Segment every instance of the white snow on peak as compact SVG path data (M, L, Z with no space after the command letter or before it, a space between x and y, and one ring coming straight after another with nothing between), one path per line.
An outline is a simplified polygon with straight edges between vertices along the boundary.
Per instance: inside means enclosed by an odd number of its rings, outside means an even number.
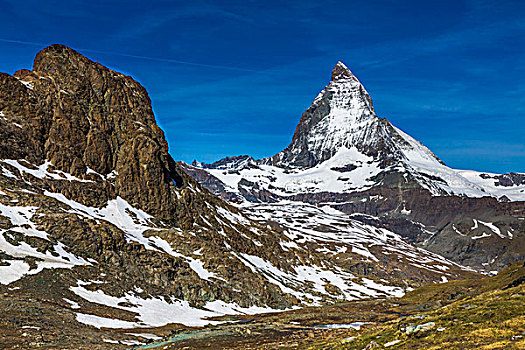
M488 174L470 170L459 170L450 168L443 164L438 159L429 149L413 138L394 126L394 129L403 139L409 145L397 144L405 157L405 164L413 171L440 178L444 181L432 181L426 180L420 181L420 184L429 190L434 195L439 195L446 194L473 197L493 196L498 198L505 195L511 200L520 201L525 201L525 185L507 186L496 186L496 181L492 178L483 177L482 173L491 176L495 176L498 174Z
M328 86L315 98L309 112L318 108L328 108L330 112L319 120L312 120L316 115L305 114L300 122L306 125L314 125L305 130L306 134L295 138L289 148L281 153L278 157L282 158L283 152L291 153L295 157L299 157L305 143L308 151L318 160L326 159L326 155L332 156L341 147L351 148L357 145L364 145L373 144L377 138L375 134L378 127L379 120L375 115L370 96L363 86L353 74L349 73L349 77L345 76L330 82ZM286 163L294 162L295 158L286 160ZM337 63L343 66L347 69L342 63ZM328 102L328 106L323 105Z
M273 157L257 161L250 157L236 157L223 160L220 166L211 167L196 163L226 184L228 191L238 193L243 192L239 182L243 179L255 183L261 188L280 196L326 191L340 193L362 191L375 184L370 180L379 173L394 170L409 174L433 195L454 195L475 197L492 196L499 198L505 196L514 201L525 201L525 185L502 186L495 178L496 174L485 174L473 171L452 169L443 164L429 149L407 134L376 115L369 94L361 83L342 62L338 62L333 72L333 79L314 100L312 105L303 115L291 144L284 150Z
M300 193L315 193L322 192L343 193L363 191L375 185L374 177L384 171L395 169L402 172L412 174L417 181L433 195L455 195L473 197L492 196L498 198L505 196L514 201L525 201L525 185L502 186L497 183L496 175L467 170L458 170L447 167L425 146L401 130L395 127L386 127L377 124L377 117L364 118L361 124L347 121L358 117L351 114L347 115L341 110L335 110L334 115L321 121L308 135L309 149L316 152L318 158L322 157L323 152L329 155L327 159L311 167L289 168L284 164L270 165L263 161L257 162L250 158L242 162L227 163L215 168L204 169L222 181L226 186L228 191L240 194L243 185L240 180L247 180L272 193L284 197ZM360 151L356 145L362 145L367 142L371 145L382 138L389 144L389 153L395 156L396 161L389 167L382 169L378 160ZM299 158L300 148L290 148ZM317 132L318 128L327 130ZM279 156L290 150L280 152Z
M349 69L343 62L339 61L338 61L336 65L337 66L343 67L342 68L347 70L350 71Z

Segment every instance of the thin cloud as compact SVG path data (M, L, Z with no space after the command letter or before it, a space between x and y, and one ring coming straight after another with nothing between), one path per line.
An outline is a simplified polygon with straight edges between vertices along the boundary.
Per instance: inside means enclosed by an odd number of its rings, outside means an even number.
M172 9L163 9L146 12L135 17L125 23L120 30L110 36L111 39L122 40L140 37L154 32L166 24L172 21L193 18L218 16L239 21L250 22L251 20L247 17L206 4L192 4L187 6L182 6L176 10Z
M166 58L138 55L130 54L119 52L107 51L90 49L86 48L77 48L71 47L75 50L81 52L87 52L132 58L153 61L166 63L179 64L197 67L201 67L217 69L222 69L246 72L258 73L262 71L245 68L229 66L218 65L202 63ZM18 40L0 38L0 42L12 43L45 47L51 44L49 44Z

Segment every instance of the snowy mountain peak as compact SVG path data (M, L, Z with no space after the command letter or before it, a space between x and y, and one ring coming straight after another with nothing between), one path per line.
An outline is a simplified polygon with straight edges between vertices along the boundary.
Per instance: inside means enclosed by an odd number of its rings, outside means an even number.
M338 62L332 72L332 80L317 96L310 107L302 115L291 142L287 148L272 157L256 160L248 156L227 157L211 164L193 163L194 167L204 169L249 200L273 200L278 196L285 197L307 193L354 193L380 187L418 189L428 190L433 196L454 195L473 197L493 196L499 198L514 200L524 200L525 180L521 184L522 174L515 176L516 181L504 176L457 170L447 167L435 154L422 144L375 113L370 96L360 81L342 62Z
M334 81L341 79L349 78L353 78L357 80L353 74L350 70L345 64L340 61L338 61L338 62L334 68L333 67L332 73L331 80Z
M370 96L364 87L354 74L343 64L343 63L338 62L332 72L332 80L314 100L311 107L306 110L302 116L291 143L286 149L272 158L274 164L287 167L311 167L330 158L342 148L350 149L357 146L359 148L373 146L374 142L380 138L381 120L376 116Z

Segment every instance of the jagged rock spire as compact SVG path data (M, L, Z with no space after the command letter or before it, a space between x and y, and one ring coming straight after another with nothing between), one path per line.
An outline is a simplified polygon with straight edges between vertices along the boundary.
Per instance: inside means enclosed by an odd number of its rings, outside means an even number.
M344 78L355 78L355 77L352 72L348 69L346 65L340 61L338 61L338 62L334 68L333 68L331 76L331 80L334 81Z
M340 60L332 70L331 78L332 80L316 98L311 106L302 116L291 143L286 149L272 158L273 163L281 166L302 167L311 167L329 158L342 147L350 148L356 146L361 149L368 148L374 148L376 143L381 140L381 123L374 110L370 96L356 76Z

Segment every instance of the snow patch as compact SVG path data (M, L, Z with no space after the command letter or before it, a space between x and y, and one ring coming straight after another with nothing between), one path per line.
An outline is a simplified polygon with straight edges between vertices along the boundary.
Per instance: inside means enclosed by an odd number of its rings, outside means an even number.
M6 164L8 164L16 168L22 173L26 173L38 178L42 179L46 178L50 179L59 180L75 181L84 182L94 182L89 180L80 179L70 174L57 170L51 172L47 170L53 164L47 160L42 164L35 167L38 169L32 169L27 167L22 164L17 160L5 159L0 161Z
M90 291L80 285L75 287L69 287L75 294L90 302L133 312L137 314L137 320L133 322L107 318L103 318L93 315L77 314L77 321L83 323L92 325L98 328L132 328L159 327L173 323L181 324L191 327L202 327L209 324L217 324L220 322L208 320L212 317L227 315L244 314L254 314L264 312L270 312L281 311L274 309L254 306L247 308L240 307L234 303L228 303L218 300L212 302L208 302L203 309L191 307L188 302L165 297L155 297L146 299L140 298L130 293L126 293L123 297L115 297L107 295L102 290ZM131 304L134 306L122 306L122 303Z

